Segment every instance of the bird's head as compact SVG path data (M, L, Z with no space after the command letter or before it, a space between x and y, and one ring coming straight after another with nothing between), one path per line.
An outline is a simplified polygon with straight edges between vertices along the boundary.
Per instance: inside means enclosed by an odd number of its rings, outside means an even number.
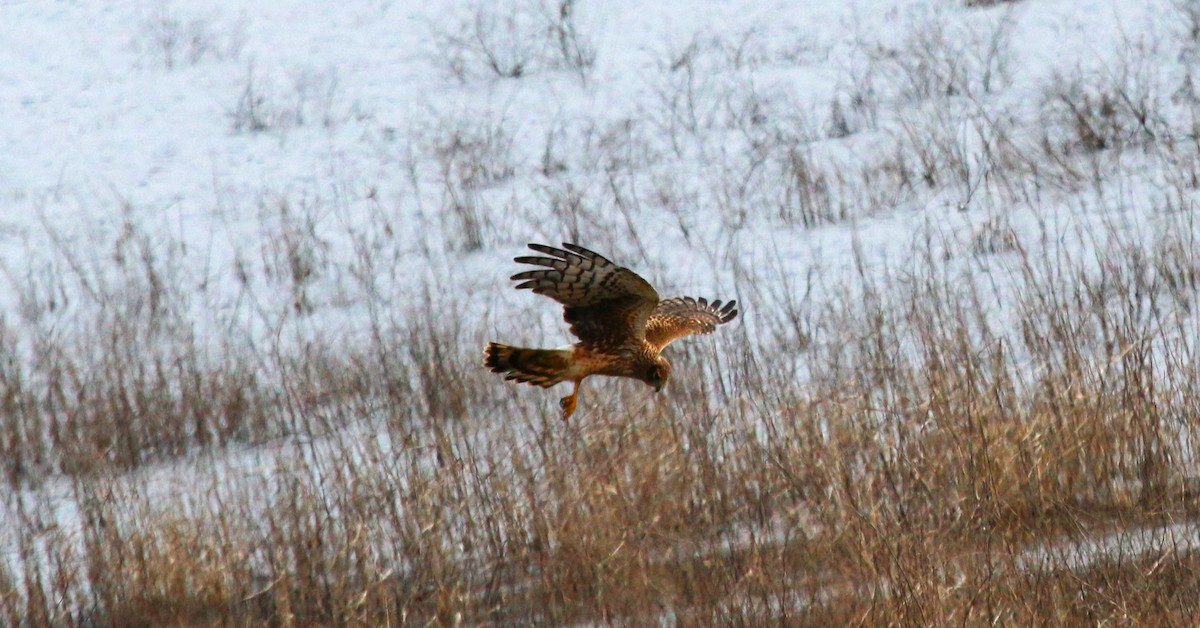
M646 367L641 379L649 385L655 388L656 392L660 392L671 374L671 364L664 358L657 355Z

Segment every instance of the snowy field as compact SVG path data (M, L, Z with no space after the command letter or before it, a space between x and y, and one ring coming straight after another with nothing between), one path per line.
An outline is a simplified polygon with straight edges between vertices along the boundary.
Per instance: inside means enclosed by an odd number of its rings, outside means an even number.
M872 623L1178 621L1198 613L1196 567L1197 293L1200 283L1195 212L1200 186L1200 1L918 0L693 3L574 0L269 2L97 1L0 3L0 384L0 551L0 610L11 623L43 624L684 622ZM559 391L509 385L480 366L485 342L558 347L569 340L558 306L509 282L527 242L577 242L641 273L664 294L739 300L742 315L718 334L671 346L674 375L661 396L633 381L590 381L570 425L558 421Z

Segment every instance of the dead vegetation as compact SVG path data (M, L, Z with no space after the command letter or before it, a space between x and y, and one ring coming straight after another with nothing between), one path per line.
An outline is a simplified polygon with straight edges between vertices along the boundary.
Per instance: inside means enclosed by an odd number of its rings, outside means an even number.
M775 354L770 343L789 329L745 330L690 353L664 401L618 385L578 422L562 426L544 400L497 385L458 350L479 334L430 313L449 304L434 297L409 311L374 355L338 345L255 363L229 360L201 365L170 354L158 359L132 329L109 323L91 355L75 341L43 354L41 370L10 364L4 430L14 555L3 575L5 613L37 623L324 623L641 621L664 617L704 623L1065 621L1127 616L1149 621L1179 619L1194 612L1195 581L1187 576L1193 542L1098 554L1069 569L1038 548L1174 521L1194 535L1195 354L1176 306L1194 292L1176 287L1195 272L1192 249L1173 228L1156 237L1114 238L1093 259L1042 259L1024 239L1010 252L1016 328L991 321L981 275L952 276L936 256L903 271L841 286L841 297L799 316L816 334L803 352ZM758 308L809 308L804 303L774 303L763 293ZM799 361L808 365L807 385L787 375ZM59 517L64 502L78 514L73 527Z
M414 197L429 189L443 211L420 208L432 235L409 250L392 249L399 214L370 188L370 219L333 234L326 226L337 202L287 194L260 203L261 243L223 271L235 314L204 318L211 298L183 268L183 246L155 239L132 219L102 247L114 255L88 260L51 230L42 273L8 273L20 293L18 315L0 321L0 464L4 474L0 615L13 625L310 625L652 623L725 624L1186 623L1197 614L1196 345L1195 136L1178 115L1196 103L1163 104L1161 85L1086 75L1049 87L1033 124L983 98L1009 83L1007 22L966 40L935 30L912 42L890 116L876 116L886 95L864 86L822 120L791 116L788 96L722 76L792 56L700 37L666 61L654 116L551 129L537 156L523 155L508 124L442 125L446 136L405 158ZM524 238L518 227L596 239L596 248L646 257L650 275L665 265L645 243L669 237L714 271L727 270L747 314L729 333L679 348L675 376L662 397L619 383L599 387L571 424L558 422L553 395L504 385L478 365L480 347L506 320L496 293L504 274L474 283L445 259ZM757 240L766 229L847 235L846 259L800 261ZM912 205L930 212L926 225L904 236L902 261L876 253L896 240L889 233L868 242L851 224ZM479 38L442 43L506 78L523 76ZM514 217L512 182L533 179L550 213ZM357 337L319 318L347 303L366 312L366 331ZM1157 169L1160 197L1134 200L1132 162ZM861 142L868 159L838 157L830 142ZM417 278L400 298L384 287L400 276ZM523 318L503 330L534 335L538 326ZM578 29L564 1L560 28ZM586 80L591 64L566 62ZM871 85L870 69L849 82Z

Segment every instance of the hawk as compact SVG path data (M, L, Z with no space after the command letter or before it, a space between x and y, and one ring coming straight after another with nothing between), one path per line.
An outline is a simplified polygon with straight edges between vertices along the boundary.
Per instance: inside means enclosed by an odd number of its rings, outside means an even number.
M509 380L548 388L565 381L573 382L572 394L559 400L565 422L575 411L582 381L590 375L605 375L637 379L661 391L671 373L671 364L661 355L662 349L676 339L693 334L706 334L737 317L736 301L722 302L681 296L661 301L656 290L642 277L594 252L574 244L564 243L561 249L539 244L528 244L529 248L544 255L515 257L514 261L540 268L515 274L510 278L520 283L515 287L550 297L564 306L564 318L579 341L566 349L532 349L489 343L485 349L485 366Z

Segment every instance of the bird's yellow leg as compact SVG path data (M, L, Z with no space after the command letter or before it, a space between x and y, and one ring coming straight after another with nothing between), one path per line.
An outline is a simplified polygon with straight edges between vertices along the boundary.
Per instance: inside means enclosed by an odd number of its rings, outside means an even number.
M560 406L563 412L562 420L566 422L574 412L577 406L578 396L582 379L574 380L574 385L572 393L568 396L560 399Z

